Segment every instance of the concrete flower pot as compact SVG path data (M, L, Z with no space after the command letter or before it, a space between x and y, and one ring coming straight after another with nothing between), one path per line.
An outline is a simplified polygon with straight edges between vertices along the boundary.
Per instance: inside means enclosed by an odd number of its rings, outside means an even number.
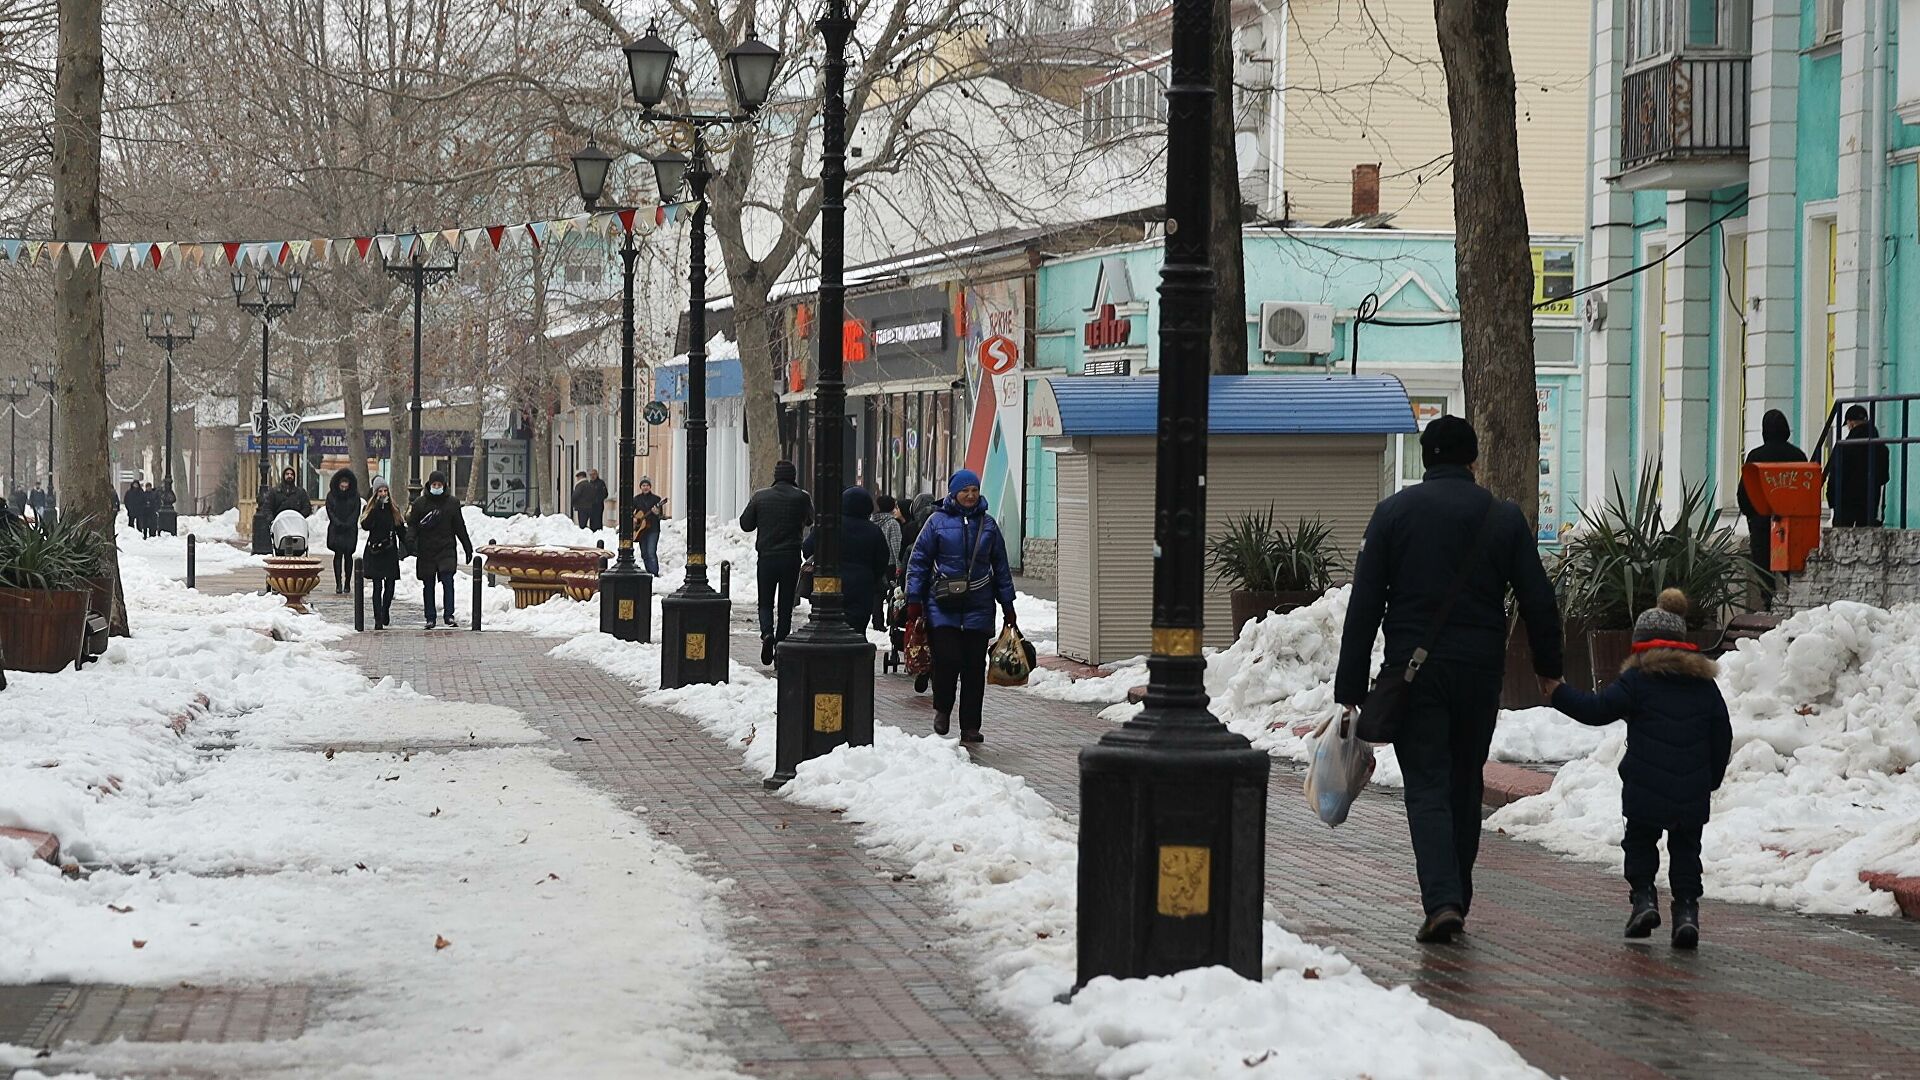
M580 599L590 598L598 588L598 573L611 558L611 553L601 548L520 545L490 545L479 548L490 572L506 575L518 609L540 604L569 588L563 578L573 574L591 574L594 579L593 591Z
M310 612L304 601L319 585L323 566L322 559L306 556L270 556L265 559L267 584L271 590L283 596L287 607L301 614Z

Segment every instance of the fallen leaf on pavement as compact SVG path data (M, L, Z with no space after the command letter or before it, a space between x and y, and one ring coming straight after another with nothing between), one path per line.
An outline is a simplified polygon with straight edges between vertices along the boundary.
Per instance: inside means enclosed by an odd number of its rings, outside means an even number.
M1266 1062L1271 1059L1275 1051L1271 1048L1256 1056L1250 1056L1243 1059L1243 1065L1249 1068L1254 1068Z
M134 908L130 906L124 906L112 904L106 905L110 911L119 914L124 914L132 912Z
M324 758L327 760L332 760L335 755L335 749L329 746L324 753Z
M141 939L133 939L132 944L135 949L143 949L146 945L148 941Z
M453 943L443 936L436 935L434 946L436 951L443 950Z
M1316 980L1320 978L1320 973L1318 968L1309 967L1303 970L1303 979Z
M587 742L594 741L594 738L583 736L574 736L572 741L577 742Z
M429 815L430 818L438 817L442 812L441 808L436 807Z
M355 862L355 868L363 871L368 869L367 865L363 862Z

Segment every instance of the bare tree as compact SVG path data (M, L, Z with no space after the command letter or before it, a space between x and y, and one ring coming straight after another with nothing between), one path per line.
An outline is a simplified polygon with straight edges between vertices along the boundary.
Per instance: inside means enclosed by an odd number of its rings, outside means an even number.
M1518 502L1531 525L1537 522L1539 504L1537 467L1539 438L1532 323L1532 276L1527 217L1519 171L1515 102L1516 86L1508 37L1507 0L1435 0L1438 41L1445 70L1454 150L1454 196L1464 385L1469 416L1479 433L1482 450L1478 477L1497 496Z

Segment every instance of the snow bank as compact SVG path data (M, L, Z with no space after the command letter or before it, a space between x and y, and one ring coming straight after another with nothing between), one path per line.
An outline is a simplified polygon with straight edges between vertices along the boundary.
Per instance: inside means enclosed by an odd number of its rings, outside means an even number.
M1880 609L1844 602L1798 614L1758 641L1746 642L1722 660L1721 682L1734 727L1734 752L1702 843L1706 885L1711 897L1813 912L1898 913L1891 895L1871 891L1858 879L1861 870L1920 875L1920 720L1920 606ZM1617 766L1625 751L1625 725L1613 725L1592 752L1562 769L1550 791L1500 810L1489 823L1575 857L1619 866L1622 823Z
M802 765L783 793L803 805L845 811L863 844L937 889L964 941L978 954L977 973L984 994L1026 1023L1043 1044L1103 1077L1166 1080L1372 1076L1379 1080L1454 1075L1494 1078L1540 1076L1488 1029L1440 1012L1407 988L1381 988L1337 953L1308 944L1269 918L1264 927L1264 981L1250 983L1218 967L1140 981L1095 980L1067 1005L1054 1000L1074 983L1077 847L1073 823L1019 777L976 765L956 743L880 724L872 747L845 747ZM762 778L773 773L776 683L736 664L729 684L653 692L648 701L682 712L741 752L746 770ZM559 645L550 655L591 663L644 689L657 687L659 646L623 643L596 633Z

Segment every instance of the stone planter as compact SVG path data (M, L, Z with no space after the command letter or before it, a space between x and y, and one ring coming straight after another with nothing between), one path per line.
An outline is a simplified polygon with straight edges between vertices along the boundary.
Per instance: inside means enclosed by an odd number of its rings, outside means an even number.
M321 558L305 556L270 556L265 559L267 584L271 590L283 596L287 607L305 615L309 610L303 601L319 584L323 564Z
M594 591L598 592L597 577L613 554L601 548L489 544L479 548L489 572L506 575L518 609L540 604L568 589L563 577L570 574L591 574L595 578Z
M564 572L561 577L563 591L571 599L578 602L589 602L597 595L599 588L599 571Z
M1318 600L1320 594L1312 591L1262 591L1232 590L1229 595L1231 618L1234 629L1233 636L1235 641L1248 622L1270 613L1282 613L1294 610Z
M0 588L0 652L8 669L45 673L57 672L79 661L83 654L89 593L85 590L35 590Z

